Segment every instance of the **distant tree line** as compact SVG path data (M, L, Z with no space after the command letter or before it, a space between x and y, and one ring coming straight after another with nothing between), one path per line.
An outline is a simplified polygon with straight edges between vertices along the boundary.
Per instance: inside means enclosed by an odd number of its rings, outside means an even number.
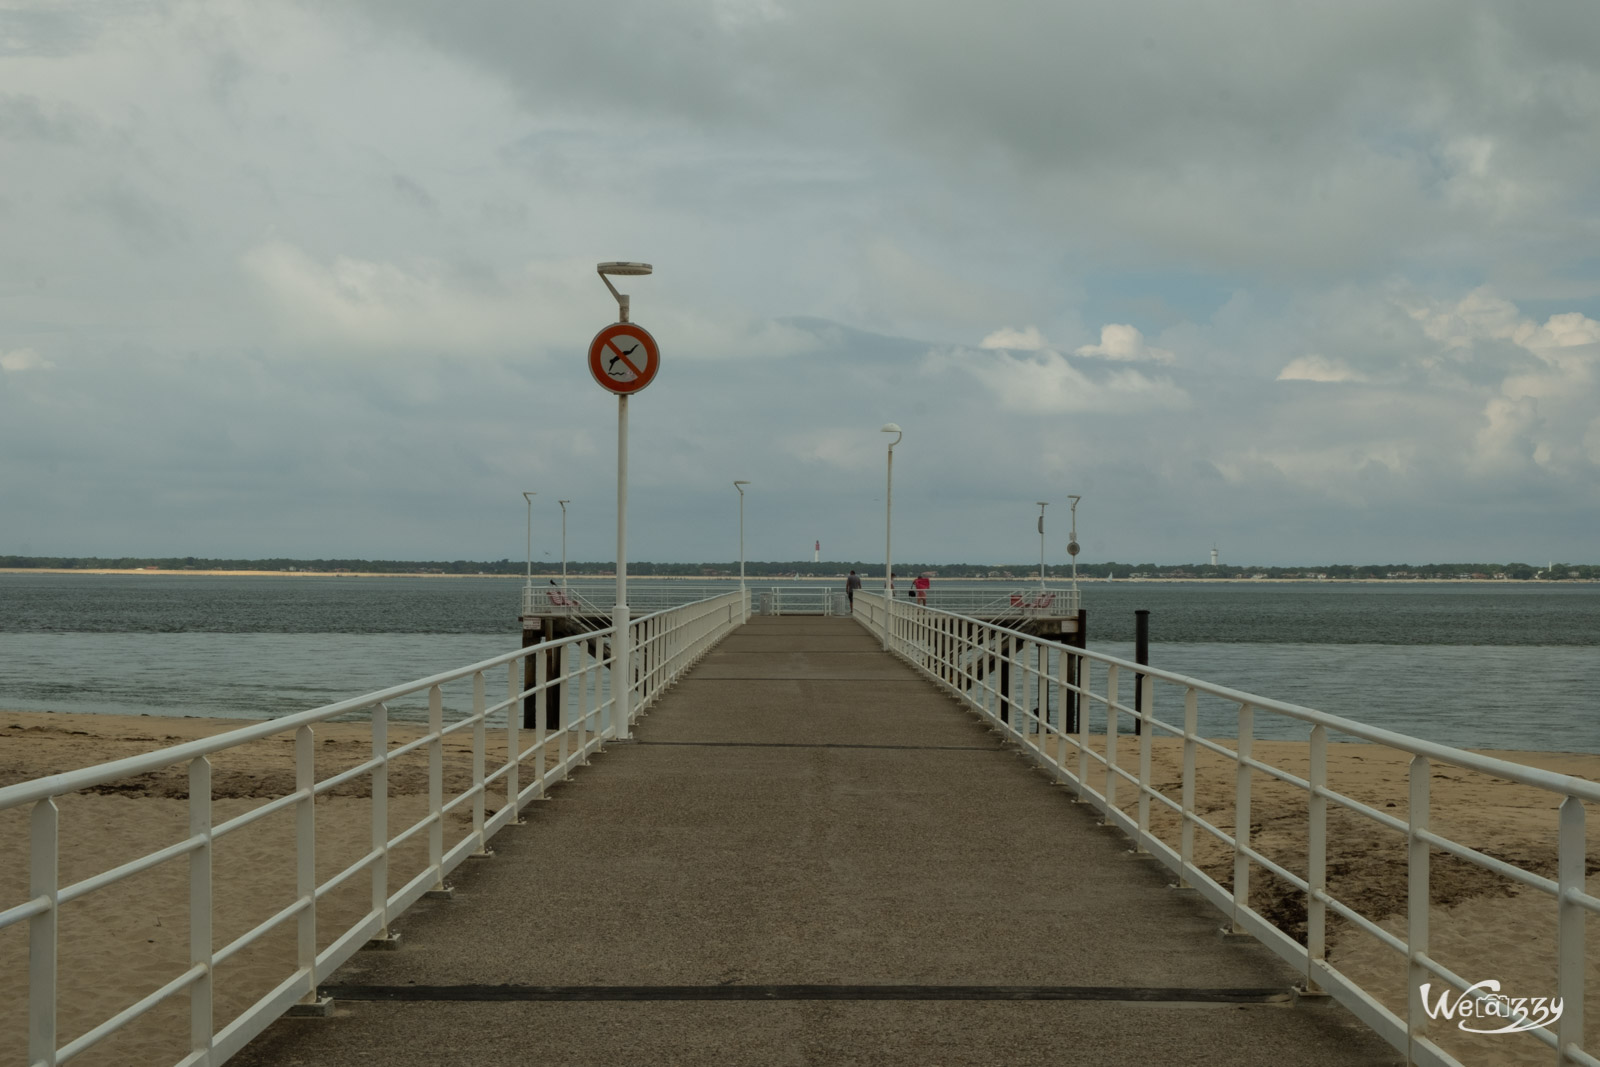
M1256 579L1307 580L1336 579L1435 580L1600 580L1600 565L1556 563L1544 568L1517 562L1289 566L1129 563L1078 563L1077 572L1081 578ZM58 557L0 555L0 569L103 570L218 570L276 572L334 572L376 574L519 575L525 572L525 561L425 561L345 559L220 559L189 557L142 558ZM745 572L749 577L842 577L852 568L868 578L882 574L882 562L746 561ZM910 575L928 571L945 578L1037 579L1037 563L984 564L904 562L895 565L897 574ZM739 575L738 560L728 562L678 563L630 562L629 574L645 577L726 577ZM612 561L579 561L566 564L569 576L595 576L615 573ZM1048 565L1047 578L1062 579L1073 573L1069 565ZM540 575L552 573L548 561L537 564Z

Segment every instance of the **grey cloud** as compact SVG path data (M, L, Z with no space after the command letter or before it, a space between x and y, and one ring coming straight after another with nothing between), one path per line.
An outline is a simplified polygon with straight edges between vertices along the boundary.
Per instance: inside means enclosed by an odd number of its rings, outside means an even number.
M33 141L58 144L72 144L78 142L91 126L90 122L73 108L57 102L46 102L31 94L0 94L0 138L22 141Z
M937 162L947 181L1025 197L1029 211L1062 233L1101 240L1128 235L1199 265L1286 265L1309 273L1391 269L1412 250L1438 249L1467 234L1497 243L1507 222L1545 250L1573 256L1570 222L1593 196L1600 155L1600 79L1594 58L1571 43L1600 38L1600 8L1566 4L1525 22L1518 7L1434 0L1401 6L1375 0L1333 6L1289 5L1263 0L1226 5L1013 2L1000 8L956 1L922 5L911 19L899 8L834 0L788 4L776 18L717 19L715 4L620 2L599 19L580 6L502 2L477 8L469 21L449 6L414 2L357 4L381 24L402 26L479 64L515 86L535 114L626 115L743 135L779 136L810 147Z
M404 200L430 214L437 214L439 210L438 202L424 187L402 174L397 173L391 176L391 184L395 192Z

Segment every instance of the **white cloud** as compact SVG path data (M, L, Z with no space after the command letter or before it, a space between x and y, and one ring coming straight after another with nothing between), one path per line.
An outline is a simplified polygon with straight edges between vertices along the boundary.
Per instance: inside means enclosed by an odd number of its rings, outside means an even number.
M0 370L13 373L40 370L52 368L54 364L29 347L0 353Z
M961 371L986 387L1004 410L1037 415L1072 413L1122 414L1154 410L1170 410L1188 407L1192 401L1185 390L1166 378L1152 378L1133 368L1087 373L1059 353L1044 350L1022 358L1003 350L949 349L930 352L925 363L933 372Z
M1354 370L1342 361L1317 354L1308 354L1292 361L1279 372L1276 380L1282 381L1345 382L1363 382L1368 379L1365 375Z
M1029 325L1020 331L1010 326L1003 327L987 335L979 342L979 347L985 349L1001 349L1017 351L1035 351L1049 348L1048 343L1036 326Z
M1124 324L1107 324L1101 328L1101 342L1096 345L1084 345L1075 350L1075 355L1123 361L1153 362L1167 364L1175 362L1174 353L1168 350L1148 346L1142 332L1133 326Z

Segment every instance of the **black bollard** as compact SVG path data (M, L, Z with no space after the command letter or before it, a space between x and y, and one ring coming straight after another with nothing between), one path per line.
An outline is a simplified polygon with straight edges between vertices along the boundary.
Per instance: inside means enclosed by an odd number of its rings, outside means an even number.
M1141 665L1149 665L1149 610L1136 610L1135 662ZM1135 676L1135 712L1143 712L1144 676L1141 672ZM1135 735L1142 734L1142 719L1135 718Z

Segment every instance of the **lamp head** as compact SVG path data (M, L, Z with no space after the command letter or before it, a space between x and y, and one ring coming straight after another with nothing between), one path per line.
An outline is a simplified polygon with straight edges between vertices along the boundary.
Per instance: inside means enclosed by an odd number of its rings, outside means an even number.
M537 494L536 491L523 491L522 494L531 506L531 498Z
M650 275L653 271L652 265L646 263L623 261L612 261L599 263L596 270L602 275L635 276Z
M896 440L890 443L889 448L891 449L900 442L903 436L901 428L896 423L887 423L881 428L881 432L896 434Z
M572 501L569 499L561 499L557 502L564 510L566 505Z
M747 480L735 480L733 483L742 497L744 491L743 487L751 483Z

